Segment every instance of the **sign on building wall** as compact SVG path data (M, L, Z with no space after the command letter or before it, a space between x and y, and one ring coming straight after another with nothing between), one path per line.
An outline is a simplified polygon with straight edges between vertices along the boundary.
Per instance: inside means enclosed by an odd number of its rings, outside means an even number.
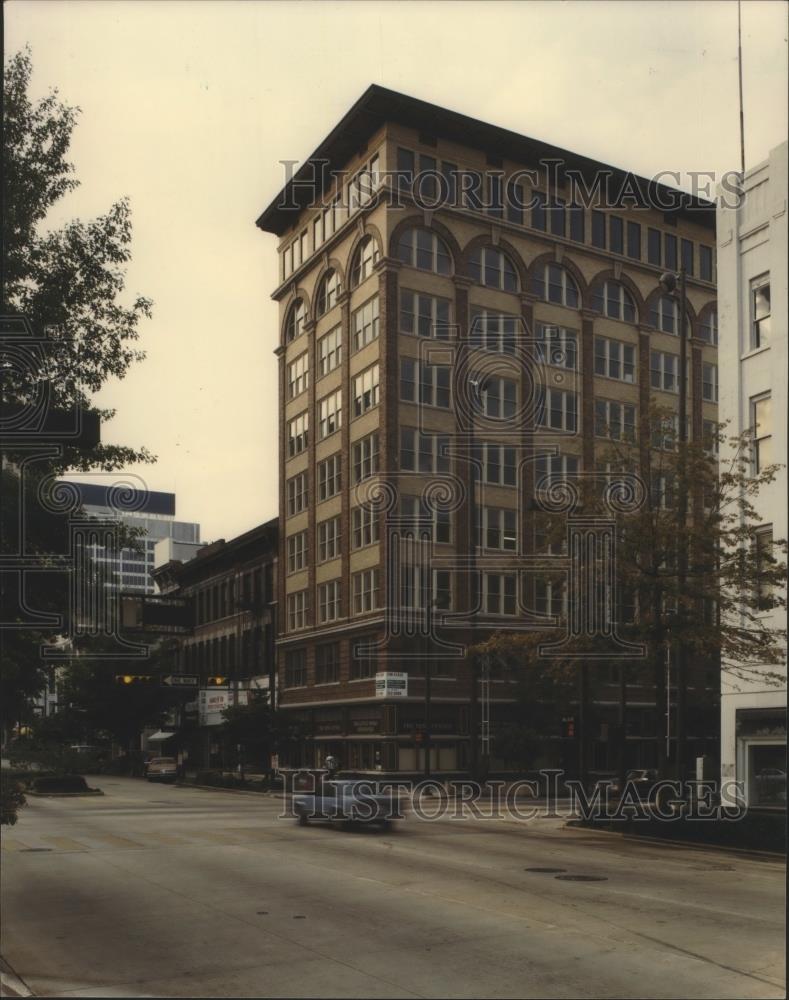
M390 672L376 672L375 681L376 697L386 698L393 697L407 697L408 693L408 674L404 672Z
M198 706L199 726L210 726L221 725L224 721L222 714L226 709L233 705L233 692L228 690L202 689L199 693ZM240 689L237 693L237 706L248 705L248 692Z

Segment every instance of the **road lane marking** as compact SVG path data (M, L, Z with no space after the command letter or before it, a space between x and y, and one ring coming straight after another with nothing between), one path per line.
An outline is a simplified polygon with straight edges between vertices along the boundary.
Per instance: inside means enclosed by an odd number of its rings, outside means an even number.
M145 844L120 836L106 833L98 833L90 832L90 839L100 840L107 843L111 847L144 849Z
M6 839L8 838L3 838L0 845L4 851L17 852L25 850L29 850L29 845L21 841Z
M75 851L84 852L90 849L85 844L67 837L44 835L41 839L52 844L61 851L67 851L71 852Z

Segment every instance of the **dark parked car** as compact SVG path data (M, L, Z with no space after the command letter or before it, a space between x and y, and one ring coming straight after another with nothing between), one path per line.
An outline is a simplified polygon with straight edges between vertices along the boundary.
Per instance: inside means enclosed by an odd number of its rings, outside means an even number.
M654 802L655 794L655 785L659 782L658 772L654 769L632 769L626 772L625 782L629 787L629 797L631 801L634 795L640 802ZM625 787L619 778L602 779L597 782L595 788L600 788L602 797L607 797L609 802L618 803L624 793Z
M348 823L377 824L387 829L391 820L398 818L396 806L390 796L375 794L373 783L367 780L324 780L319 786L315 793L294 795L293 806L300 825L306 825L310 819L337 821Z

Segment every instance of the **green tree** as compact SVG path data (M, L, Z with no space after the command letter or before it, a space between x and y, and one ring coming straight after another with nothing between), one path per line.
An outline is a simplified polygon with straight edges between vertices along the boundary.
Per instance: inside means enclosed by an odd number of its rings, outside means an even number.
M620 727L625 727L627 681L637 672L653 679L656 705L664 705L666 653L672 651L678 686L677 771L685 769L688 673L697 676L725 670L734 683L758 675L768 683L783 683L780 667L786 659L786 630L775 626L766 612L785 608L786 540L774 538L771 549L758 546L755 541L761 519L758 510L759 493L776 478L776 464L755 472L751 433L727 438L722 430L704 440L679 444L672 413L656 407L648 415L649 436L636 441L612 441L599 457L598 475L567 484L577 489L578 510L613 521L616 543L616 580L610 598L619 637L644 649L645 657L606 662L603 639L593 637L564 651L587 654L586 671L605 669L614 661L620 668ZM475 655L494 654L517 669L543 671L569 678L581 671L578 658L534 656L534 650L547 636L497 634L475 649ZM537 514L538 531L546 545L560 543L566 536L567 514ZM677 515L677 497L682 489L689 497L688 516L680 526ZM634 504L610 502L612 498L621 500L633 487L636 473ZM666 773L665 743L659 740L659 767ZM678 555L682 548L689 554L683 573ZM538 491L538 506L546 507L546 493ZM570 604L585 595L568 594Z
M266 694L250 692L250 699L247 705L230 706L223 713L223 724L221 728L221 736L225 747L233 751L240 747L240 763L243 767L253 764L267 771L269 767L269 756L273 747L275 735L273 715Z
M46 228L47 214L79 184L67 155L80 110L61 102L56 89L37 101L30 98L32 59L28 49L13 55L4 66L3 125L2 312L26 315L37 335L50 334L53 347L33 370L5 369L1 399L5 415L36 399L40 389L45 385L52 409L84 409L98 414L103 424L112 418L114 411L95 407L91 399L109 378L123 378L130 366L145 356L136 346L141 320L150 316L151 302L143 296L125 296L125 269L131 254L131 215L128 201L120 199L103 215L87 222L75 219L58 228ZM42 507L39 492L49 481L68 470L115 470L134 462L152 462L154 457L144 448L100 444L91 448L64 447L61 455L26 465L24 477L20 473L22 453L3 447L2 508L0 515L0 552L13 553L17 548L20 523L25 520L25 554L38 556L44 564L67 551L68 519ZM43 688L45 677L39 650L43 641L52 636L52 629L27 627L5 630L0 681L1 720L4 728L28 716L30 699ZM63 611L66 605L65 579L56 570L26 575L24 596L29 606L44 612ZM3 576L0 585L4 621L24 621L17 599L14 579Z

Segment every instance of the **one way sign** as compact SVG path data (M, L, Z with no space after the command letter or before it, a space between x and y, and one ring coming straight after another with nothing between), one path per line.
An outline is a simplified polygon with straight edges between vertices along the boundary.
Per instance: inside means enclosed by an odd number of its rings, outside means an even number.
M199 679L198 675L188 674L177 674L162 677L161 682L163 686L199 687Z

